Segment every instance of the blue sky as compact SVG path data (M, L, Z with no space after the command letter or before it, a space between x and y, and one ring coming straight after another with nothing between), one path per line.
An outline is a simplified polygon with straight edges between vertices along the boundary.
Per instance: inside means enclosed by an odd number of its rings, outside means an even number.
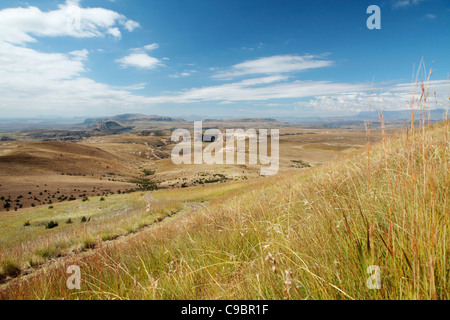
M407 109L411 96L413 72L423 57L426 67L434 70L429 90L438 92L431 108L446 107L450 83L447 79L450 71L450 2L446 0L398 0L370 1L318 0L314 1L252 0L81 0L61 0L19 1L2 0L0 7L0 117L70 116L105 116L127 113L157 114L180 117L193 114L205 116L272 117L344 116L368 110L371 84L374 78L374 108L389 110ZM365 26L369 16L366 12L368 5L378 5L381 9L381 30L370 30Z

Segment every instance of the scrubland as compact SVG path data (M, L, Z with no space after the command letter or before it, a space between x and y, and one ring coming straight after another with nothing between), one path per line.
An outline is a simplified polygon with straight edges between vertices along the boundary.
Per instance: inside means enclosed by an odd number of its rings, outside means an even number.
M89 207L74 209L64 216L64 204L59 204L59 220L70 217L76 220L87 211L92 217L92 231L83 233L86 227L77 222L46 236L50 246L72 240L80 247L81 234L100 239L96 248L59 258L24 279L3 285L0 291L1 299L449 299L449 260L450 252L449 187L450 183L449 120L431 126L411 127L406 133L384 138L379 142L320 166L281 173L275 177L191 188L155 192L152 196L162 202L164 215L180 210L185 212L145 228L123 241L113 241L108 245L102 245L101 239L108 226L125 230L146 218L145 193L109 196L104 205L112 214L96 214L101 201L92 198ZM22 245L22 252L31 251L36 255L38 236L24 242L21 234L6 250L13 261L3 259L3 271L14 273L14 265L27 255L16 249ZM80 265L82 276L82 290L67 290L67 266ZM369 266L380 267L381 290L371 290L366 286ZM33 212L30 219L32 229L48 219L47 213ZM24 217L9 221L18 229L23 228ZM194 210L189 210L189 203L203 203ZM45 231L40 226L35 235ZM125 214L116 217L113 212Z

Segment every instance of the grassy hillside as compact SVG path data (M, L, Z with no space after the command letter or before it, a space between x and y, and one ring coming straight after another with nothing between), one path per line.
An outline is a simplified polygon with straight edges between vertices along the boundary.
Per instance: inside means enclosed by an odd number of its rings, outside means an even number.
M230 190L210 190L210 195L203 195L203 188L167 191L162 198L186 200L191 197L210 201L204 209L155 226L126 241L97 249L94 254L69 257L60 260L26 282L18 281L0 290L0 298L78 299L448 299L450 292L449 280L450 232L449 188L450 182L449 121L424 129L412 129L406 134L386 139L363 152L359 151L324 166L306 169L295 173L283 174L264 181ZM66 267L73 264L80 265L82 274L82 288L79 292L66 289ZM367 267L377 265L381 270L381 290L370 290L365 286L368 278Z
M25 171L28 174L37 174L42 172L49 173L68 173L80 175L105 174L113 170L126 174L132 171L130 168L125 167L118 157L113 154L97 148L69 142L35 142L19 146L5 155L0 156L0 174L5 175L23 175Z

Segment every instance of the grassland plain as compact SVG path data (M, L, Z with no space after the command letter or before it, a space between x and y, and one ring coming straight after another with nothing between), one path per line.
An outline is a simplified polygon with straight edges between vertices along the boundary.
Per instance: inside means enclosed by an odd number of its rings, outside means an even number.
M75 203L64 203L33 209L27 209L7 215L1 218L0 229L0 264L2 268L0 272L0 279L14 274L14 269L29 272L34 268L52 259L74 252L79 252L93 248L103 241L108 241L135 232L180 210L182 206L179 201L161 201L149 207L142 197L145 193L135 193L122 196L95 197L90 199L86 198Z
M24 281L17 281L0 289L0 298L5 299L449 299L450 220L448 207L450 178L449 121L426 128L412 128L407 133L383 139L380 143L367 147L364 152L357 151L319 167L308 168L297 172L288 172L250 184L241 182L242 188L223 190L228 184L190 189L165 191L161 199L209 201L204 209L154 226L126 241L98 248L90 255L77 255L56 261L52 266ZM74 264L82 268L82 290L68 290L66 268ZM381 270L381 290L369 290L366 285L368 277L367 268L376 264Z

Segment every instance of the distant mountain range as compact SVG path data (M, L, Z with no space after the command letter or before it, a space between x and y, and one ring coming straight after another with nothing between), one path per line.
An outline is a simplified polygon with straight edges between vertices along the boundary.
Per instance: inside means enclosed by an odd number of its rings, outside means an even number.
M411 120L411 116L412 114L411 110L404 110L400 111L383 111L383 116L385 120ZM446 110L442 109L433 109L435 110L425 111L427 117L430 116L430 120L439 121L445 119ZM353 118L362 119L369 119L369 112L361 112ZM378 111L374 111L370 113L372 119L379 119L379 115ZM422 111L417 111L416 115L416 119L420 118Z
M103 122L111 120L111 121L124 122L141 122L145 121L168 122L182 122L186 121L182 119L177 119L169 117L154 115L132 114L122 114L124 115L119 115L111 117L93 118L89 118L84 121L82 125L91 125L99 122Z
M362 125L369 120L369 112L361 112L357 114L349 116L316 116L308 117L282 116L278 117L264 118L251 117L245 118L235 118L227 117L209 118L198 116L192 117L186 116L186 119L155 115L131 114L125 114L109 117L85 118L78 117L74 118L61 118L0 119L0 132L8 132L24 130L94 130L98 132L109 133L120 133L136 129L145 129L174 128L183 123L191 123L195 120L203 120L203 122L210 122L212 126L222 122L230 122L247 123L248 125L266 123L277 123L308 125L315 125L336 127L341 126ZM411 120L411 110L403 110L401 111L383 111L384 121L392 123ZM446 109L435 109L427 112L427 118L430 114L430 121L440 121L445 120ZM371 121L375 123L380 121L378 111L372 111L370 114ZM416 115L416 120L420 120L422 112L418 111Z
M280 121L299 124L316 124L339 123L358 123L370 120L374 122L380 122L379 111L372 111L369 118L369 112L361 112L355 115L351 116L318 117L320 116L312 117L284 117L276 118ZM385 122L394 121L410 121L412 115L411 110L402 110L400 111L384 111L382 112ZM431 121L441 121L446 119L446 109L435 109L430 111L426 111L426 116ZM416 111L415 119L420 120L422 115L421 111Z

